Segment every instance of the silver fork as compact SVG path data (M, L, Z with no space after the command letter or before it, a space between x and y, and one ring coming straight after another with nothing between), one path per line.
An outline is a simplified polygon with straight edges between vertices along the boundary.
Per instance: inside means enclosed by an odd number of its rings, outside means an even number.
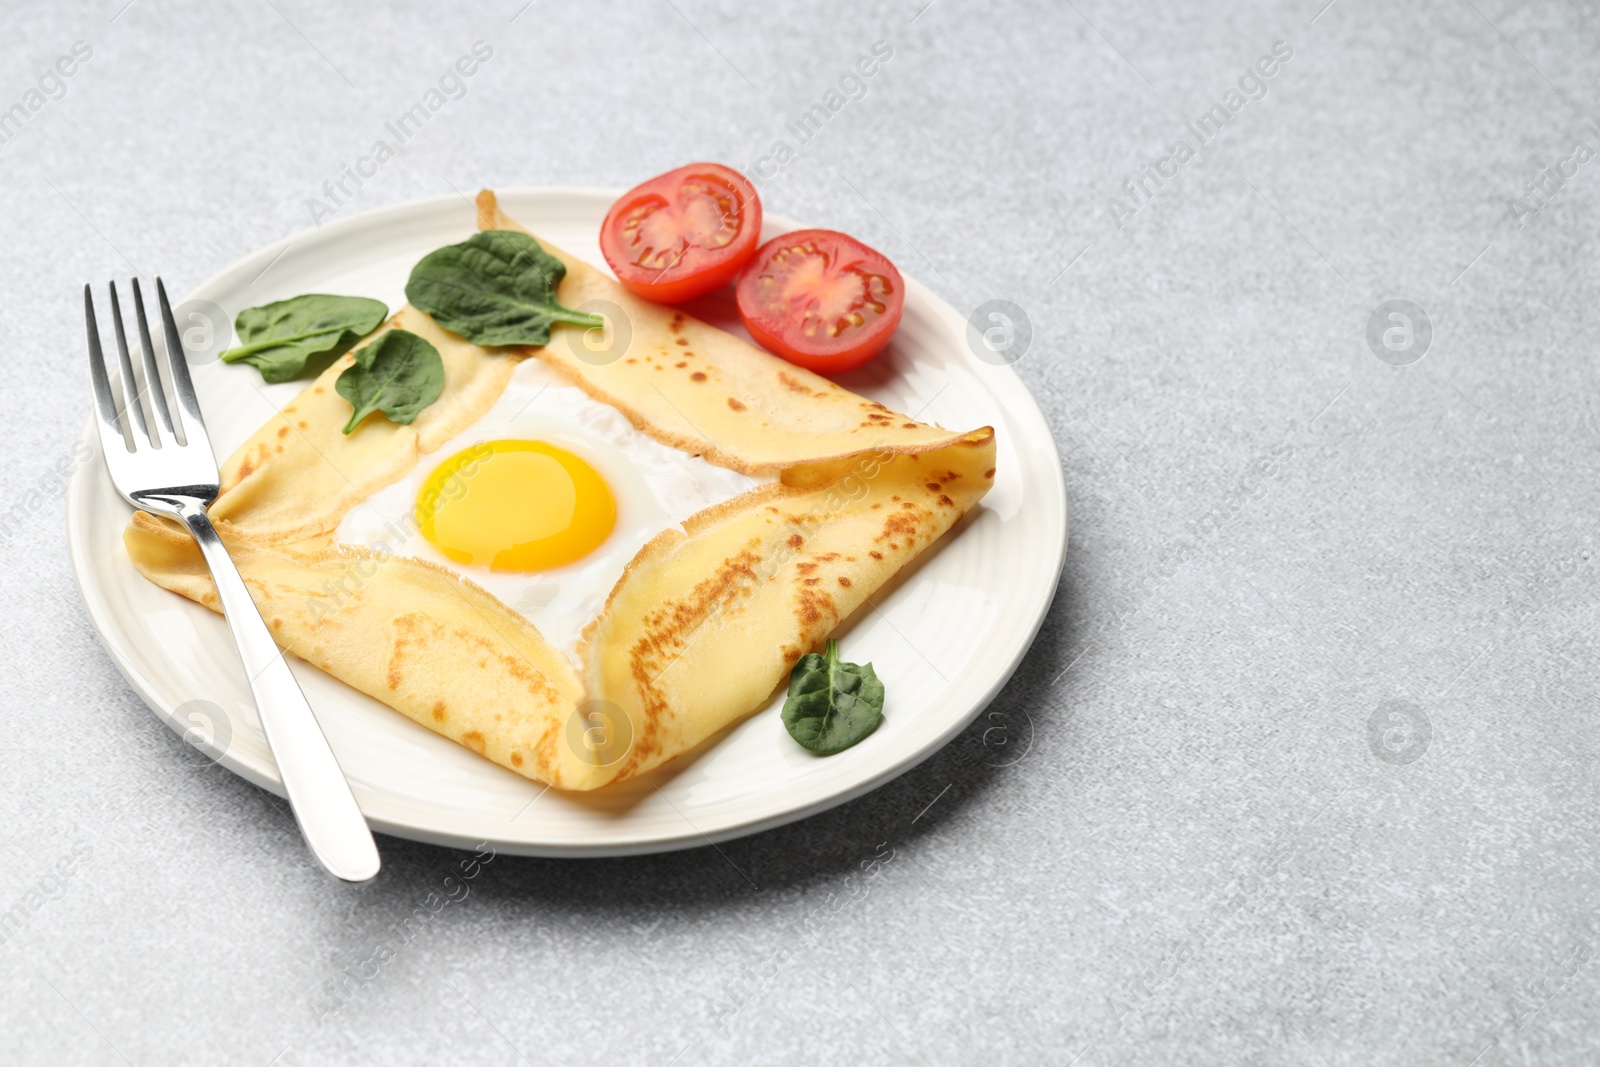
M115 283L110 284L110 300L120 364L116 391L107 373L89 285L84 290L88 345L102 452L114 486L135 508L181 520L197 541L211 572L257 704L260 719L300 829L316 859L335 876L350 882L366 882L378 873L380 861L375 842L334 755L309 706L205 510L219 493L219 472L188 371L187 361L163 284L157 279L158 299L164 329L166 378L176 404L169 408L137 278L132 283L147 399L154 420L147 420L131 360Z

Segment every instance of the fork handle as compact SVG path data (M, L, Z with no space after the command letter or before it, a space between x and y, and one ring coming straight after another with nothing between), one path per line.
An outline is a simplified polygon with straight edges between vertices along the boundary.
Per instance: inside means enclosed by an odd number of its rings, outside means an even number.
M196 540L212 574L226 619L232 632L257 705L259 717L301 832L317 860L334 875L349 882L365 882L377 874L381 863L376 844L341 769L307 701L202 504L181 506L181 517Z

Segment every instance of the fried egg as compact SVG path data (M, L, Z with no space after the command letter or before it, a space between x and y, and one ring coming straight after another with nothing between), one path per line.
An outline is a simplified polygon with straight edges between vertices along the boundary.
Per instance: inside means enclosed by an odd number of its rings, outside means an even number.
M574 657L581 629L598 614L629 561L650 538L698 511L762 483L657 442L634 428L619 410L591 398L533 357L519 364L500 399L475 424L423 458L408 476L377 492L345 515L335 539L394 555L419 557L447 568L478 585L531 620L549 642Z

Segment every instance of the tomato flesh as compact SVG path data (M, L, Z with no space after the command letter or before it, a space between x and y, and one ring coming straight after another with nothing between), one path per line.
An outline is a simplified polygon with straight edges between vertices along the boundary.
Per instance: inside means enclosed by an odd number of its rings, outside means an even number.
M725 287L755 253L761 229L761 205L754 186L740 173L720 164L700 163L683 167L650 179L626 193L613 204L601 226L601 252L621 283L635 294L657 303L679 303Z
M763 245L738 283L736 295L741 320L760 345L790 361L822 374L837 374L860 367L880 353L893 336L903 313L904 281L888 258L842 232L812 229L785 234Z

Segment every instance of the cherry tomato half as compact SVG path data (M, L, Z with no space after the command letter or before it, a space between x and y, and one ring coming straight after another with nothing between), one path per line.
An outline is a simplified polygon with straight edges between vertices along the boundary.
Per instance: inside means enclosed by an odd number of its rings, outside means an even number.
M602 225L600 239L602 254L623 285L637 296L659 303L678 303L716 290L726 285L751 258L761 237L762 209L756 189L741 173L720 164L696 163L662 174L633 188L612 205Z
M818 228L787 233L763 245L737 284L736 295L740 319L759 344L789 361L824 375L853 370L871 360L886 346L900 323L904 302L904 282L893 264L883 255L843 233Z

